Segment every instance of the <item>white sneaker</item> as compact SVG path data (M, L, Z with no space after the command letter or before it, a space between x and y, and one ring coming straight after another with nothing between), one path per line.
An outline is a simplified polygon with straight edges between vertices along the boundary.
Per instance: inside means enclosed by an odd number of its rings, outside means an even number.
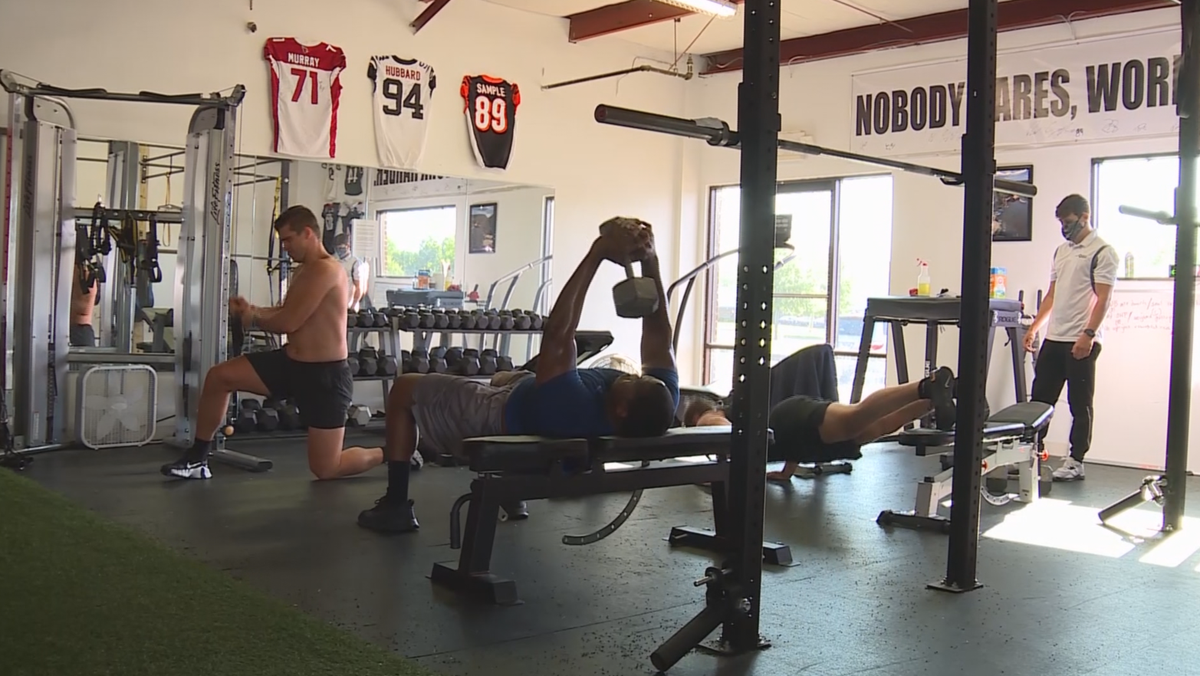
M1068 456L1062 465L1052 473L1053 481L1068 481L1085 480L1084 464Z

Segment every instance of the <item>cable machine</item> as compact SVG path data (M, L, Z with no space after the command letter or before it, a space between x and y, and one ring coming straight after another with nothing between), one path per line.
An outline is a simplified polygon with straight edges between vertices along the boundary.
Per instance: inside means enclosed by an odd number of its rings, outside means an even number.
M738 133L718 119L691 120L602 105L594 111L597 122L706 140L711 145L740 148L741 203L732 418L734 432L730 456L730 522L737 537L723 564L709 568L694 585L706 587L706 608L651 654L651 662L659 671L669 669L718 627L723 627L719 640L704 646L720 654L741 654L770 645L759 633L765 470L767 457L774 248L774 221L778 149L833 156L935 177L966 189L964 224L958 419L954 451L955 467L976 469L954 473L952 520L946 576L931 588L962 592L979 587L975 578L979 523L986 342L989 325L987 296L990 261L990 208L993 190L1035 196L1035 186L995 179L994 140L997 0L969 0L967 124L962 147L961 173L779 139L778 83L780 6L778 0L745 0L743 78L738 90Z
M8 182L5 187L7 224L0 247L5 265L3 283L4 351L12 350L12 383L5 374L0 391L12 390L11 432L15 447L23 451L50 450L64 442L70 304L76 252L76 219L92 215L92 210L75 209L76 125L65 98L197 106L189 125L186 148L184 208L173 220L182 223L176 275L176 318L180 343L174 358L177 380L175 441L190 446L203 373L225 358L227 327L229 225L236 110L246 91L240 84L229 93L167 95L150 92L118 93L100 89L69 89L38 82L23 82L13 72L0 70L0 84L9 93ZM127 199L139 179L136 144L112 144L109 157L119 159L108 175L108 194L119 207L103 209L106 217L171 222L166 212L135 211ZM138 362L142 355L97 354L92 362ZM14 260L15 271L8 268L8 260Z

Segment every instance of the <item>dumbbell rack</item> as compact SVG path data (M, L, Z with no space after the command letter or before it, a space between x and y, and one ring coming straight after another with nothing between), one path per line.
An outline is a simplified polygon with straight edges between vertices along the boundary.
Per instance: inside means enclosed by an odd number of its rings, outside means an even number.
M385 348L388 356L397 360L397 375L401 372L399 340L396 323L393 318L388 325L381 327L347 327L347 341L348 353L353 354L358 352L366 336L372 333L380 335L380 347ZM362 376L355 374L353 378L355 382L379 381L382 389L383 402L387 401L391 384L396 375L379 374L370 376Z

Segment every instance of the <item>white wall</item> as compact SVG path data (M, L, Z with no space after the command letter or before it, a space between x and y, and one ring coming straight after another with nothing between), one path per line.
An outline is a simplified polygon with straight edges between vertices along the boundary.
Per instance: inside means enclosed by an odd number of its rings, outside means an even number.
M1007 268L1009 297L1024 289L1031 302L1037 290L1047 287L1050 259L1062 240L1053 210L1060 198L1071 193L1090 194L1092 158L1176 150L1176 140L1170 136L1130 141L1003 149L995 155L999 165L1032 164L1039 195L1034 201L1033 241L996 243L992 250L993 265ZM856 73L963 57L967 46L964 40L784 67L779 81L783 131L809 134L814 144L848 150L855 123L851 76ZM948 287L954 294L960 293L963 217L963 191L922 175L895 172L891 292L900 296L916 285L916 259L930 261L933 290ZM1163 10L1002 34L999 39L1002 65L1005 51L1052 45L1150 28L1178 25L1178 11ZM703 216L695 220L695 240L704 241L708 186L733 183L738 181L738 153L694 143L700 162L694 195L683 204ZM736 89L741 73L709 76L688 93L687 117L714 116L736 124ZM782 152L779 168L779 180L855 175L879 171L877 167L819 157L800 157ZM987 391L994 408L1014 401L1011 367L1003 340L997 340ZM921 373L924 341L923 327L911 326L905 331L910 373ZM957 330L948 329L939 338L939 361L957 368ZM958 156L919 157L911 161L958 170ZM1065 441L1070 417L1056 416L1050 440ZM894 381L894 364L889 363L889 378ZM702 251L691 260L700 262Z
M243 0L182 3L136 0L94 3L51 0L9 6L0 28L0 66L64 87L104 87L112 91L192 92L221 90L241 82L249 90L239 116L239 153L269 155L268 71L262 56L263 43L270 36L293 36L306 43L325 41L345 49L350 66L343 75L337 162L365 166L377 165L366 65L371 54L409 53L433 65L442 84L430 105L431 123L421 171L443 175L490 178L554 188L557 198L554 277L565 279L588 246L600 221L617 214L636 215L658 225L660 249L674 253L679 225L677 156L683 140L598 125L592 118L595 104L608 103L675 114L682 113L684 81L644 74L543 92L541 84L630 67L635 57L669 57L617 41L567 42L565 20L524 13L479 0L459 0L450 4L416 36L407 25L425 5L414 0L361 0L332 7L320 0L257 0L252 7ZM513 158L506 173L479 169L469 148L457 83L464 74L488 73L519 84L522 94ZM155 105L76 101L71 103L83 135L181 144L190 111ZM615 321L608 289L622 276L610 265L600 274L584 313L584 326L612 327L622 351L636 352L637 322ZM172 48L156 51L153 59L132 60L107 37L116 34L173 36ZM663 262L669 276L676 270L675 258ZM254 20L259 30L251 35L245 26Z

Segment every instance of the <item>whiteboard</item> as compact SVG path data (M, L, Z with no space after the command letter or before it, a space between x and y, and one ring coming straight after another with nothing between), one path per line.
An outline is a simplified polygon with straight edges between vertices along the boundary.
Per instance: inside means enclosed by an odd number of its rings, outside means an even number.
M1157 471L1162 469L1165 461L1167 416L1173 305L1173 282L1169 280L1119 280L1114 289L1109 309L1102 327L1102 350L1097 362L1096 391L1094 402L1095 418L1092 445L1086 460ZM1188 471L1200 471L1200 433L1200 392L1197 388L1200 352L1200 327L1193 327L1193 371L1191 393L1191 429L1189 441ZM1065 391L1056 409L1055 426L1065 434L1070 424L1069 407Z

